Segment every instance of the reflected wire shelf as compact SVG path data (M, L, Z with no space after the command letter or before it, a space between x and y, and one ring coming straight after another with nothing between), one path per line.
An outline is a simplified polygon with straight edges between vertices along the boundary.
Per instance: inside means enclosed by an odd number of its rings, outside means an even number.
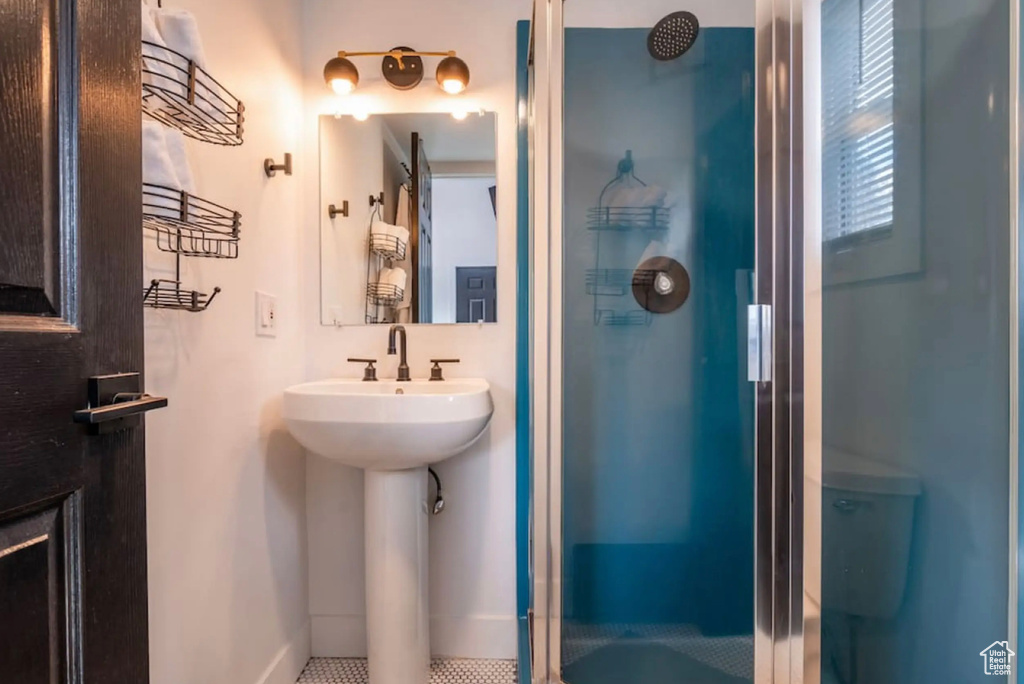
M406 258L407 252L407 242L393 235L373 232L370 235L370 251L374 254L390 261L402 261Z
M368 283L367 288L367 301L375 306L394 307L401 303L404 297L404 290L392 284L382 283Z

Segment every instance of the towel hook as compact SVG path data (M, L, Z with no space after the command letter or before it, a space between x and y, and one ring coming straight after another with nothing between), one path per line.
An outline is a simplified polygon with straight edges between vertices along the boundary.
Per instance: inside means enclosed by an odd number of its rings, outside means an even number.
M264 164L264 170L267 177L274 177L277 171L283 171L287 175L292 175L293 168L292 163L292 153L285 153L283 164L276 164L273 158L266 158Z
M330 204L328 209L329 218L334 219L339 215L347 218L349 215L349 204L348 200L344 200L340 208L334 204Z

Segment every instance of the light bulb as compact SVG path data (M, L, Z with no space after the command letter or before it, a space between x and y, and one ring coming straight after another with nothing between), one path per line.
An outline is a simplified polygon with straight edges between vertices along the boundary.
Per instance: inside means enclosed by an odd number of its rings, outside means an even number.
M459 94L465 90L470 80L470 74L469 69L465 62L452 54L451 54L439 63L436 76L439 85L443 91L449 94Z
M360 109L352 112L352 117L356 120L362 122L367 121L370 115L368 110Z
M332 90L339 95L347 95L352 93L355 88L355 84L351 81L346 79L342 79L333 79L330 83Z
M351 61L342 57L335 57L327 62L324 69L324 79L334 92L340 95L347 95L353 92L359 81L358 71Z
M463 121L467 119L469 113L468 110L455 110L451 112L451 116L458 121Z
M465 84L458 80L454 79L447 79L442 82L442 89L449 94L460 94L465 88Z

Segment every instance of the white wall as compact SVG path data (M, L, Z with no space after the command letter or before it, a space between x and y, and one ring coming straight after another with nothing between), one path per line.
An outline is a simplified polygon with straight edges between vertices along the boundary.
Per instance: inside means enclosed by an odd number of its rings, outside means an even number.
M361 107L372 112L451 111L455 106L493 110L497 115L498 251L498 323L484 326L412 326L409 335L409 361L415 376L426 377L431 356L459 357L463 362L445 373L454 377L483 377L490 381L496 409L490 432L467 453L439 465L448 503L444 514L430 520L430 585L432 649L435 654L515 658L515 318L516 174L515 77L516 20L530 18L532 0L459 0L363 2L356 12L329 0L304 0L303 30L306 109L303 115L303 156L313 161L317 154L317 115ZM314 655L365 655L365 622L362 473L311 455L307 457L310 582L309 610L312 615ZM359 377L362 368L344 362L349 355L382 359L381 377L395 376L397 361L385 356L387 327L320 327L319 322L319 228L318 184L312 179L303 185L303 279L307 378ZM462 98L445 97L433 83L430 72L437 62L427 59L428 75L417 89L400 93L383 83L377 59L359 59L361 82L357 93L342 103L326 89L322 77L323 64L339 50L379 50L406 44L422 50L457 50L473 71L469 89Z
M302 380L303 318L299 223L300 193L309 160L301 151L300 0L172 0L171 6L193 11L200 22L211 72L246 103L245 145L235 148L190 143L189 152L201 195L242 212L240 258L226 261L197 259L185 261L185 280L195 288L224 288L207 312L197 314L146 310L146 385L149 392L170 397L170 407L147 418L147 467L151 676L153 684L281 684L294 682L309 653L304 454L287 434L280 418L280 397L284 387ZM254 293L257 289L277 296L279 329L277 339L254 337ZM264 157L282 158L285 151L296 153L296 175L266 179L261 168ZM145 261L147 278L173 276L173 256L157 252L148 240Z
M494 266L496 262L496 243L495 214L491 203L489 190L495 183L494 178L447 178L435 176L432 184L433 220L433 320L437 322L454 322L457 317L457 287L456 268L461 267L479 267Z

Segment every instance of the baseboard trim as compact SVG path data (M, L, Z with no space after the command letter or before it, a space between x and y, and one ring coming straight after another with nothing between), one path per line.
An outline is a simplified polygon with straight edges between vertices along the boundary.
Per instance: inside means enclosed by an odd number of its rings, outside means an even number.
M298 679L303 669L311 656L311 626L308 621L277 653L261 677L257 680L257 684L294 684Z
M496 659L517 659L517 620L515 616L474 615L470 616L432 616L430 620L431 640L431 656L438 657ZM366 657L366 646L365 615L314 615L311 619L312 638L311 647L313 657Z
M336 657L363 658L367 657L366 632L366 615L312 615L311 620L312 637L311 648L313 657Z
M470 616L432 616L430 620L431 655L437 657L495 659L515 660L517 656L517 618L513 615L506 616L472 615Z

